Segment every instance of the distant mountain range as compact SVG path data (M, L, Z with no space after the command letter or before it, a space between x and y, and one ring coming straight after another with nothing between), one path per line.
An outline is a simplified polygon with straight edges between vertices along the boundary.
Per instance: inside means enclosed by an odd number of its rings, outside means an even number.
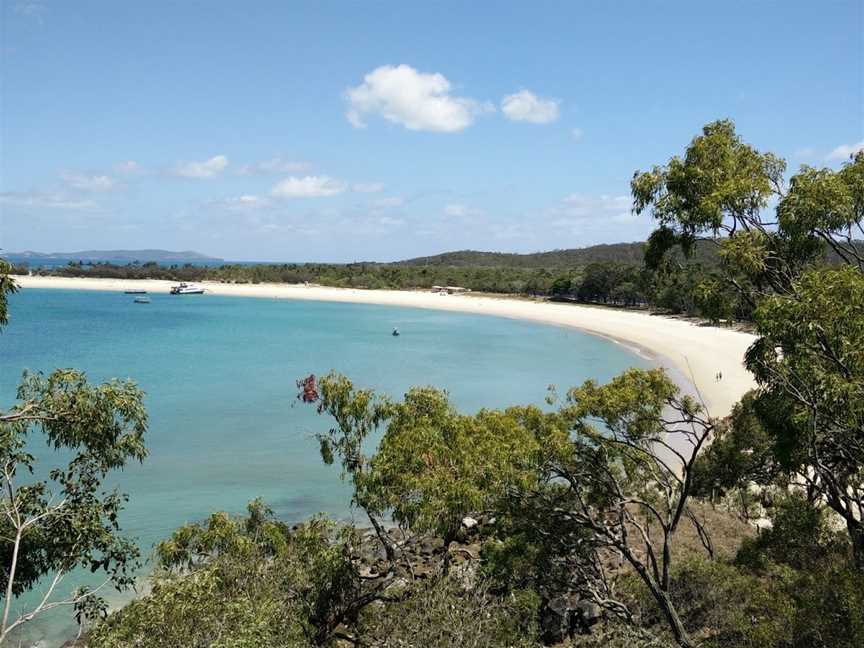
M205 255L194 251L173 251L154 249L142 250L89 250L73 252L65 252L43 253L31 251L13 252L1 255L12 261L18 262L73 261L98 262L131 262L135 261L144 262L171 263L188 262L192 263L211 262L220 262L224 259Z

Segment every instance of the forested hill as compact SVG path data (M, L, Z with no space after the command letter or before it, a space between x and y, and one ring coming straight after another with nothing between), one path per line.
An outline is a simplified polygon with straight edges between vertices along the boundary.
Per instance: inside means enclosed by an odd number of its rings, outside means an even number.
M398 262L394 265L425 266L472 267L556 268L567 268L582 267L592 263L605 263L609 262L638 265L643 263L645 242L632 242L630 243L602 244L583 248L565 249L525 254L490 252L468 250L449 252L432 256L414 258ZM694 254L695 260L710 264L717 260L716 247L708 241L698 244Z

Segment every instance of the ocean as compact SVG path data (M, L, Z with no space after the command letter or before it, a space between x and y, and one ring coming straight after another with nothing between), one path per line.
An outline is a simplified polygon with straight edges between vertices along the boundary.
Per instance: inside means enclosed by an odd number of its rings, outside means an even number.
M349 376L356 384L397 396L413 385L433 385L447 389L458 408L466 412L518 403L543 404L549 384L562 390L592 377L604 382L628 367L649 367L651 361L612 341L568 329L493 317L438 311L353 304L232 297L151 295L151 304L134 304L132 296L119 293L30 289L10 297L10 324L0 336L0 409L11 405L23 369L47 372L60 366L83 369L92 381L131 377L145 390L150 423L146 439L150 454L143 464L131 465L108 481L131 496L120 523L148 555L156 542L184 523L203 520L209 513L221 510L242 514L247 501L260 496L284 519L297 522L319 511L341 519L351 519L348 488L339 480L338 468L322 464L313 434L331 424L295 399L297 378L334 369ZM29 623L26 640L54 647L74 631L66 613ZM42 467L56 462L57 456L40 444L33 446ZM390 334L395 326L402 332L398 338ZM82 582L77 574L68 584Z

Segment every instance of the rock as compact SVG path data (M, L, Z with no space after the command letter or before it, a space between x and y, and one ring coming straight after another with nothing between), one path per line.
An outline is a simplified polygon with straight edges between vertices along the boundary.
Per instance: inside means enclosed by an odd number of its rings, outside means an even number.
M431 555L444 548L444 539L433 537L425 537L419 542L420 546L420 550L419 553L426 556Z
M450 573L451 577L455 578L464 591L473 591L476 586L479 564L475 561L467 561L459 564L451 568Z
M541 626L544 640L548 643L559 643L573 636L577 631L581 634L589 632L590 627L601 621L603 613L602 609L592 601L581 599L572 594L553 597L541 612Z
M396 597L400 596L409 588L409 582L407 578L401 577L396 577L391 581L383 591L383 594L387 596Z
M588 633L591 627L600 621L603 615L603 611L601 607L594 602L584 599L576 604L575 609L576 623L582 633Z
M373 566L369 567L365 566L360 568L359 572L360 578L376 578L379 574L378 570Z
M548 644L556 644L562 642L571 635L571 611L570 600L568 596L558 596L551 599L541 612L541 628L544 642Z
M462 526L469 530L472 529L478 525L478 521L475 518L466 516L462 521Z

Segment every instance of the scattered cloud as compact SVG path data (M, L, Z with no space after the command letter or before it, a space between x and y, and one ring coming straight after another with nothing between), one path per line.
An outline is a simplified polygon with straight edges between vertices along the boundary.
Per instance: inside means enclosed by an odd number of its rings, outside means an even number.
M367 115L377 115L391 122L399 124L410 130L441 132L459 132L470 126L478 114L495 109L490 105L481 103L473 99L451 95L450 81L440 73L422 73L408 65L402 64L397 66L389 65L382 66L365 75L363 83L346 91L348 106L346 117L355 128L364 128L366 124L364 120Z
M582 129L580 128L573 128L571 132L572 136L575 141L578 141L582 139L584 133Z
M624 195L607 195L591 196L583 194L575 193L564 197L560 203L549 210L549 225L555 228L570 230L574 233L600 229L609 224L618 225L631 225L640 222L639 218L632 213L630 196ZM645 219L640 220L647 223Z
M291 160L279 156L270 159L252 163L241 166L236 173L239 175L262 175L282 173L302 173L310 170L312 165L308 162Z
M333 196L342 193L346 190L346 185L342 182L327 176L306 176L302 177L290 177L281 181L274 186L271 192L274 196L282 198L321 197Z
M114 165L114 170L118 173L129 175L137 174L143 172L143 169L139 163L133 160L127 160L125 161L121 161Z
M405 222L403 219L386 216L383 216L378 219L378 223L384 226L392 227L397 226L402 226Z
M357 183L352 186L352 191L359 193L378 193L384 190L385 186L383 183L377 182L375 183Z
M23 0L16 3L14 9L16 14L35 20L41 24L44 23L44 17L48 11L48 7L43 3L33 0Z
M854 156L857 152L864 151L864 140L860 141L860 142L852 144L841 145L832 150L826 157L826 161L843 161L848 160L850 156Z
M213 201L207 204L211 206L224 209L231 211L249 211L256 210L268 207L272 205L272 201L268 198L249 194L246 194L235 197L231 197Z
M114 179L107 175L91 175L70 171L64 171L60 175L64 183L70 188L83 191L98 193L110 191L116 187L116 183Z
M502 99L501 108L507 118L514 121L524 121L536 124L546 124L556 121L559 116L559 101L552 99L543 99L527 90L522 90L514 94L506 96Z
M629 211L631 207L631 198L626 195L610 196L612 195L588 196L577 193L572 193L561 200L563 204L575 212L583 213L589 216L592 210L614 211L618 211L622 210Z
M453 217L465 217L482 215L483 211L477 208L470 207L463 204L453 203L446 205L444 209L445 215Z
M372 206L378 208L391 208L400 207L404 205L404 199L400 197L392 196L390 197L384 197L376 200L372 202Z
M35 192L0 192L0 204L17 207L34 208L42 208L75 211L90 211L99 209L99 204L91 199L82 199L71 197L61 192Z
M222 155L217 155L207 160L199 162L194 161L190 162L182 162L177 165L174 170L174 174L182 177L193 178L208 178L213 177L221 173L228 165L228 160L226 156Z

